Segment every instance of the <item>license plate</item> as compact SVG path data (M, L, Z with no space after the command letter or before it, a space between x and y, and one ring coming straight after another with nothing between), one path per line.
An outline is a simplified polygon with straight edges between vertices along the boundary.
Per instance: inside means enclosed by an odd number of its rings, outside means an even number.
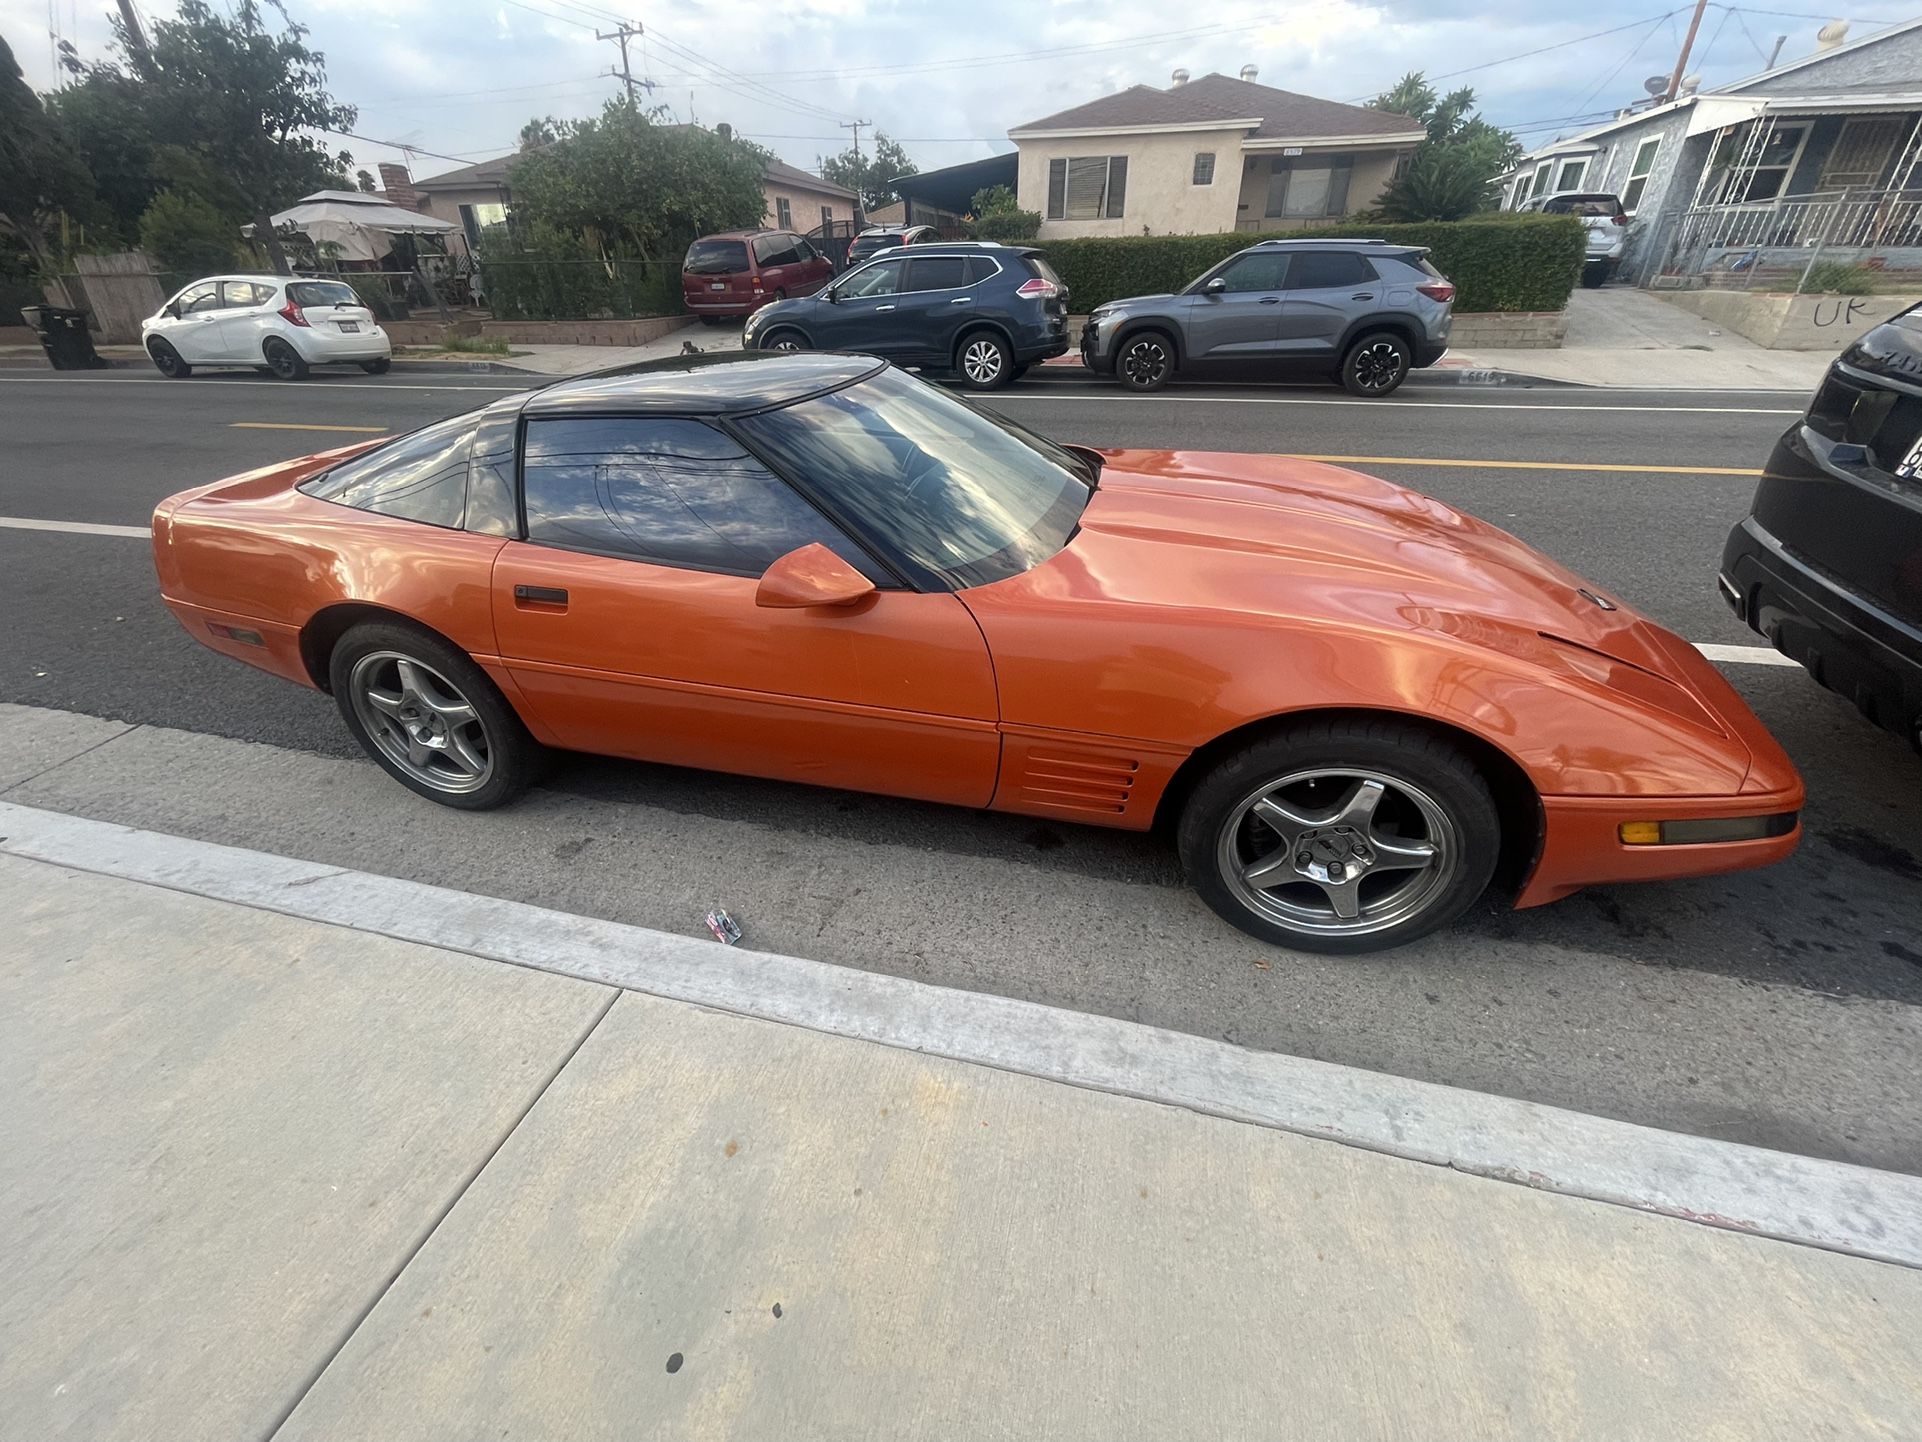
M723 291L727 288L725 282L714 282L709 285L710 291Z
M339 323L339 327L342 332L351 333L357 333L360 325L356 322L346 322L344 321Z
M1894 474L1900 479L1909 480L1922 479L1922 438L1918 438L1901 462L1896 466Z

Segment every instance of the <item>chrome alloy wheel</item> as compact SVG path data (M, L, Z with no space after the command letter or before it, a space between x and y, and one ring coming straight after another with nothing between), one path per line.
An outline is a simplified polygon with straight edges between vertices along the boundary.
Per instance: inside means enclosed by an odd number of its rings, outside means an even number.
M1217 866L1234 897L1260 916L1288 928L1327 935L1364 935L1409 921L1446 892L1463 861L1457 826L1431 796L1404 780L1361 769L1313 769L1265 782L1232 809L1217 838Z
M1403 364L1403 353L1395 342L1383 339L1375 342L1358 351L1353 361L1355 381L1363 390L1378 391L1393 385L1400 377Z
M1000 377L1004 364L1002 349L996 342L984 337L977 337L965 346L961 359L962 369L970 381L979 386L989 386Z
M1167 345L1160 339L1150 336L1133 340L1123 352L1120 363L1126 379L1135 386L1146 388L1157 384L1165 377L1170 365L1170 355Z
M450 794L464 794L480 789L493 773L493 749L478 711L447 678L419 660L394 650L373 651L356 661L349 677L350 697L356 715L372 741L392 764L428 788Z

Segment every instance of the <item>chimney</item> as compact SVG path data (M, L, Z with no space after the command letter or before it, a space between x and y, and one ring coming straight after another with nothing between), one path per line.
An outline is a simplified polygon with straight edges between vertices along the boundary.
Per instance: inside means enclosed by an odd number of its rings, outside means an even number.
M1187 83L1190 78L1190 72L1185 68L1178 68L1172 72L1171 81L1171 88L1177 88Z
M390 203L405 209L424 210L425 201L414 188L408 168L403 165L382 162L377 167L384 196Z
M1239 72L1239 77L1242 81L1252 83L1256 82L1258 75L1258 68L1253 63L1242 66Z

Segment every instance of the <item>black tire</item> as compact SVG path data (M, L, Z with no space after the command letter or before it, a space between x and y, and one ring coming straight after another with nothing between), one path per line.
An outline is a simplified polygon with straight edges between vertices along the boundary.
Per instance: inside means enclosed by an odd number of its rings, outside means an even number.
M270 337L263 343L263 354L275 378L284 381L305 380L309 374L309 366L287 342L276 337Z
M1584 288L1601 288L1609 278L1609 268L1604 264L1586 264L1581 275L1581 283Z
M714 327L738 321L738 317L720 316L709 314L703 314L697 318L703 326Z
M1140 330L1125 336L1118 345L1115 360L1115 377L1125 389L1144 393L1158 390L1165 386L1175 373L1177 350L1172 337L1160 330Z
M359 362L361 369L368 374L373 375L387 374L391 369L392 363L391 358L383 357L375 359Z
M363 623L340 637L329 659L329 679L336 703L351 733L373 761L408 789L446 806L468 810L491 810L514 799L539 777L546 754L487 675L461 650L429 630L401 621ZM403 706L409 697L403 678L388 670L391 658L409 660L432 677L432 693L416 693L422 700L445 701L450 695L473 711L480 733L477 745L470 723L463 723L468 755L478 754L487 764L473 785L460 785L452 770L469 768L459 749L447 742L448 723L417 704L416 717L424 724L439 726L440 735L421 749L434 757L420 768L430 778L444 765L442 784L423 779L394 753L406 748L400 731L414 729L396 715L391 726L382 721L385 744L373 734L368 720L378 709L356 703L364 683L376 683L391 696L397 688L384 680L393 674Z
M1407 340L1395 331L1380 330L1362 335L1351 344L1344 356L1340 371L1341 384L1350 394L1371 399L1385 397L1400 387L1412 366L1412 350Z
M1203 777L1185 804L1178 831L1179 854L1192 886L1209 906L1232 925L1261 940L1300 950L1352 955L1402 944L1454 922L1485 891L1497 862L1501 838L1499 814L1486 782L1466 753L1441 735L1395 719L1305 721L1227 755ZM1339 817L1344 801L1362 805L1370 785L1379 787L1365 817ZM1268 821L1255 806L1270 799L1299 821ZM1262 862L1270 865L1280 880L1263 884ZM1432 859L1414 864L1425 847Z
M963 335L956 346L953 369L956 377L965 388L977 391L1000 390L1010 383L1014 367L1012 350L1001 336L992 331L977 329Z
M776 327L758 340L757 348L770 351L783 350L800 351L810 349L809 343L805 335L791 327Z
M148 352L156 368L164 376L170 379L184 379L192 375L192 367L181 358L176 350L166 340L156 339L149 343Z
M1031 364L1016 365L1008 372L1008 383L1012 384L1021 381L1031 368Z

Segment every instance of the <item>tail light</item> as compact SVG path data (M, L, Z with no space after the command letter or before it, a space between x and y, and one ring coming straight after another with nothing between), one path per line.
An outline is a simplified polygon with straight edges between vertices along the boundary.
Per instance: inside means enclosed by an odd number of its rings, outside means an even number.
M1625 227L1628 223L1628 216L1624 213L1619 212L1613 216L1613 223L1618 227Z
M1429 299L1444 303L1452 301L1457 293L1452 283L1441 281L1418 284L1416 290Z
M300 327L310 327L301 306L290 298L285 305L277 313L292 325Z
M1059 288L1051 282L1040 278L1035 278L1027 281L1018 287L1016 294L1021 297L1030 298L1051 299L1059 293Z

